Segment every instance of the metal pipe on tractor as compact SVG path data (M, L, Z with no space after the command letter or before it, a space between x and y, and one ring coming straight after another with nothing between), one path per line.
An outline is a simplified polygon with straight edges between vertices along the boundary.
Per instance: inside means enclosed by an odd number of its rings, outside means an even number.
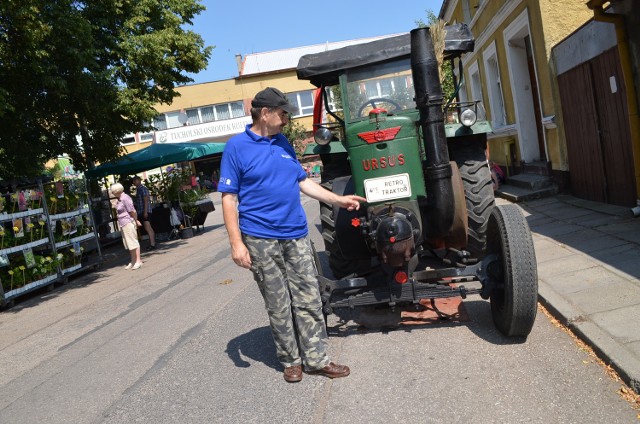
M422 131L424 150L426 154L426 159L423 164L423 172L427 197L427 207L424 214L425 229L428 238L433 240L447 236L454 221L455 209L454 192L452 180L452 170L450 162L444 125L443 98L439 75L439 66L429 28L418 28L410 31L411 52L410 59L416 98L416 105L419 112L419 121Z

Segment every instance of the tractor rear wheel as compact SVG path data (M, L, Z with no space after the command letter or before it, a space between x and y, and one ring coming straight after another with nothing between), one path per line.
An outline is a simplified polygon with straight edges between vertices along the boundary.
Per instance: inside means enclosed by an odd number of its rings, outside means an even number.
M486 235L488 220L495 203L490 171L485 154L486 140L474 138L453 140L449 145L450 157L457 163L464 187L468 219L468 236L467 249L475 258L481 258L485 256L486 246Z
M537 311L538 284L537 279L537 267L534 246L529 227L519 208L515 205L502 205L494 207L488 224L487 241L487 254L496 257L487 267L487 272L489 277L495 285L490 294L490 301L493 320L498 330L507 336L528 336L533 326Z

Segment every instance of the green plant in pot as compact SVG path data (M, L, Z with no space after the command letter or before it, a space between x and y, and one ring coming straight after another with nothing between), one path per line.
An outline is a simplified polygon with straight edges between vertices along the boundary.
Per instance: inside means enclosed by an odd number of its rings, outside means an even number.
M168 203L180 201L179 196L182 188L189 185L190 175L190 169L185 169L183 170L175 170L171 172L158 174L149 176L147 187L150 191L152 195L155 195L163 201Z
M180 199L182 208L184 213L190 217L190 222L186 223L190 226L193 221L198 213L198 201L207 198L208 194L207 190L203 189L193 189L189 190L186 190L180 193L181 198Z

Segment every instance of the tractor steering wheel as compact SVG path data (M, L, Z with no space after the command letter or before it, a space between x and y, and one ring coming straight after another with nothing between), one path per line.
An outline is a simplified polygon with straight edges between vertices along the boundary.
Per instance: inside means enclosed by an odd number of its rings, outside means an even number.
M387 98L372 98L363 103L359 108L357 116L362 117L364 111L369 104L373 109L377 108L376 103L377 102L390 104L390 105L394 106L394 110L399 110L403 108L396 102Z

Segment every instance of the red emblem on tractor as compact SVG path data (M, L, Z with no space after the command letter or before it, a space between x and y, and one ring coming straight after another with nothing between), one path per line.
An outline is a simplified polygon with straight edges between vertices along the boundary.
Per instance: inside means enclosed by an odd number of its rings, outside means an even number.
M389 141L394 139L402 127L399 126L390 128L360 133L358 133L358 136L365 141L370 144L383 141Z

